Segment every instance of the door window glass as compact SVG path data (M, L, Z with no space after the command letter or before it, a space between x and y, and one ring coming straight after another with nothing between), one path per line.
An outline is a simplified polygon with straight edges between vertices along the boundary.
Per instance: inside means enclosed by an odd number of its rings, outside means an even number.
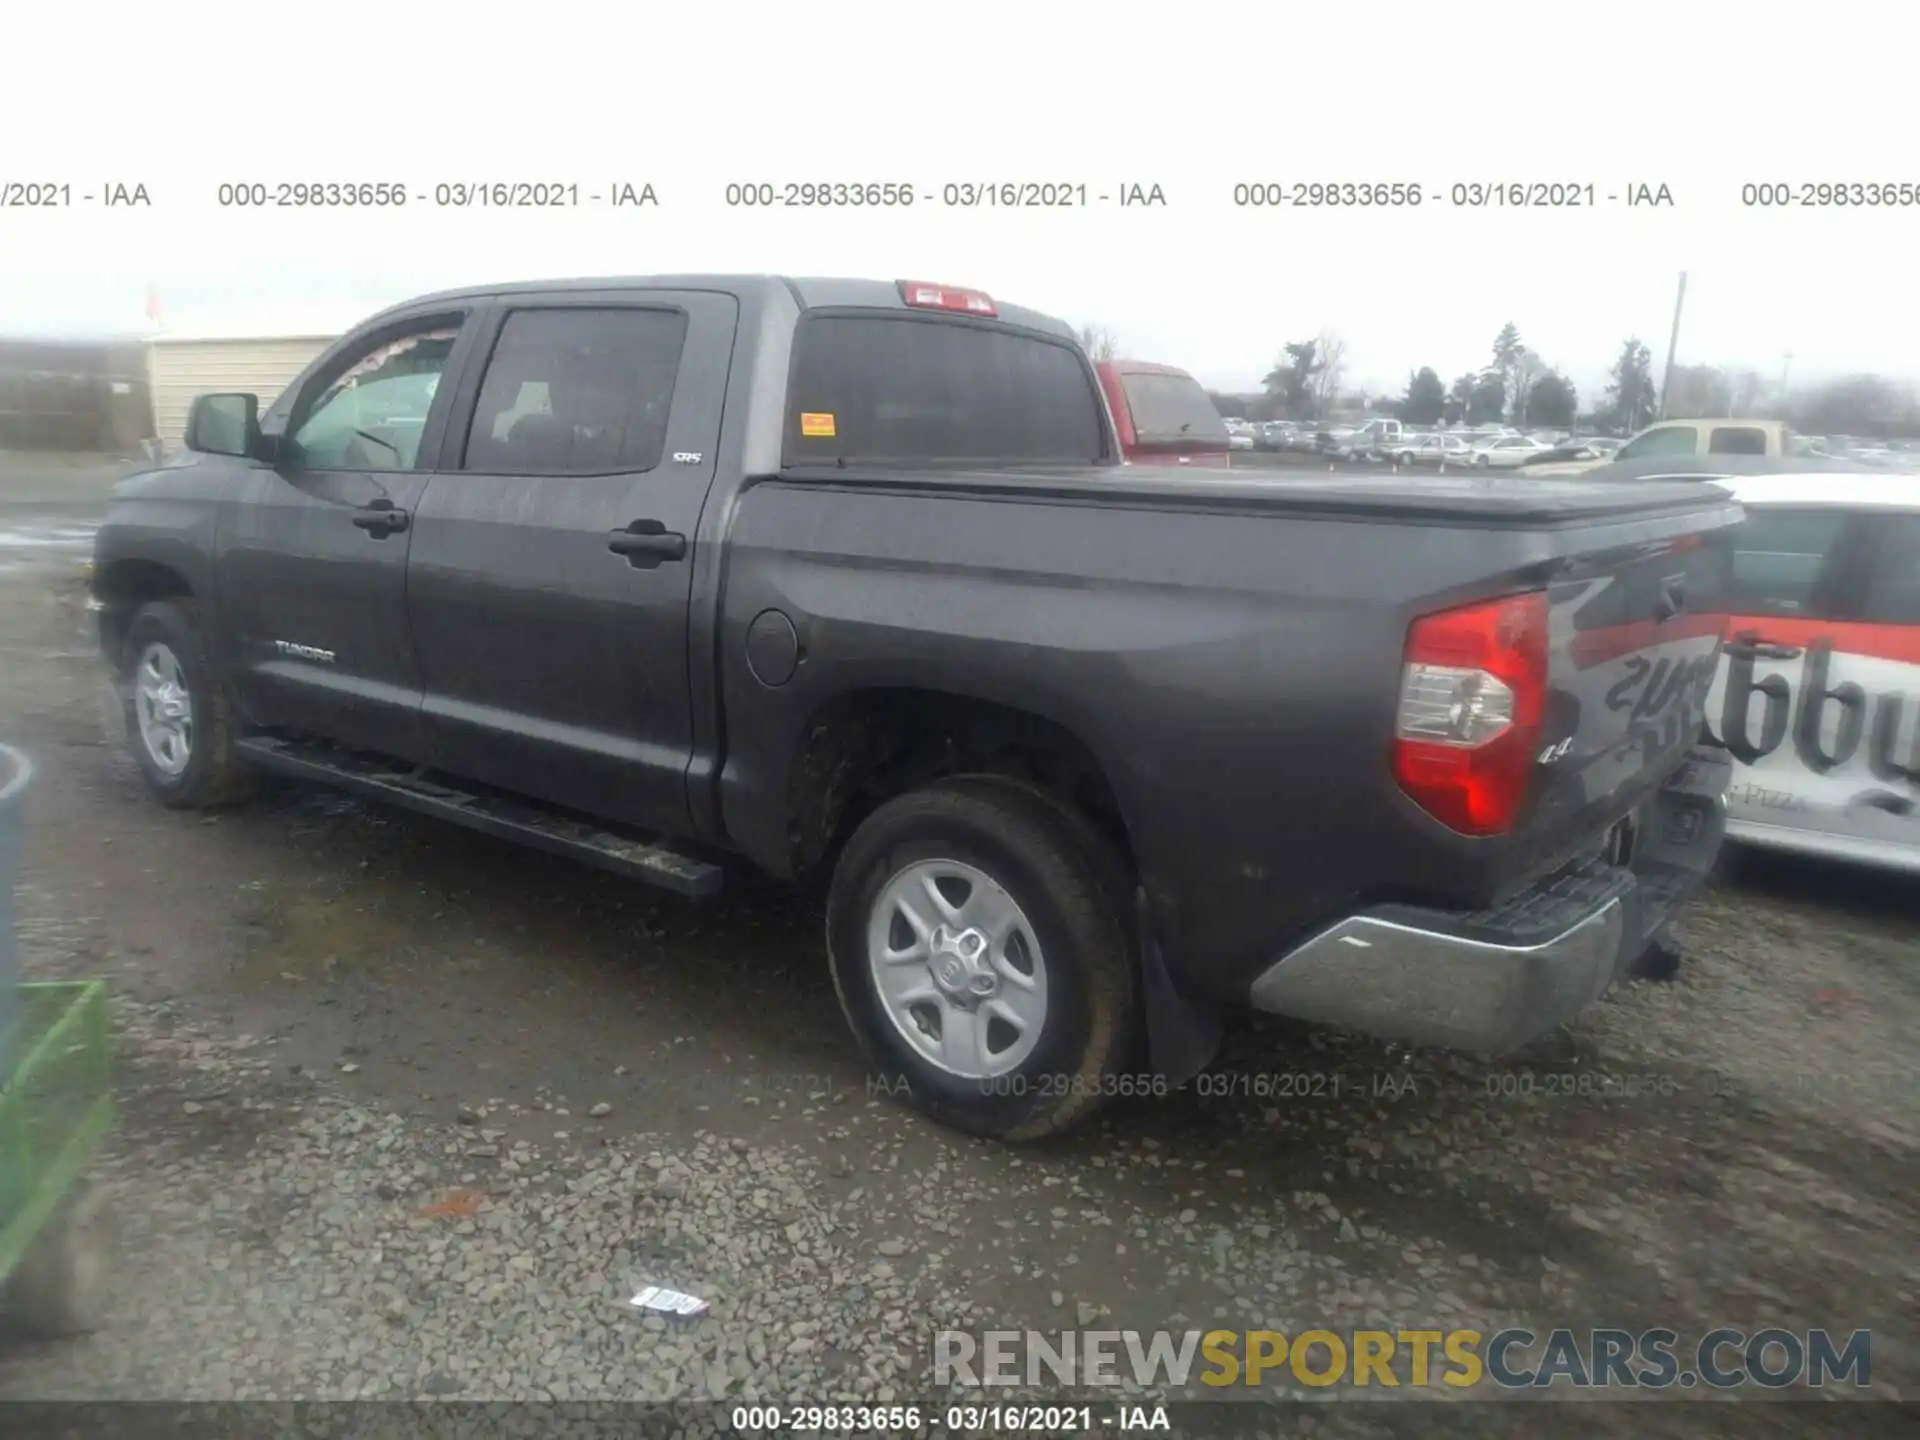
M1696 434L1691 426L1667 426L1647 431L1623 447L1615 458L1624 461L1649 456L1692 454L1696 447Z
M465 446L463 469L485 473L539 475L602 474L648 471L658 464L666 441L668 420L688 322L685 313L672 309L559 307L517 310L508 316L488 365Z
M1850 516L1845 511L1752 509L1735 533L1730 610L1737 615L1824 619L1821 586L1832 553Z
M1875 519L1877 551L1869 577L1860 619L1872 623L1920 626L1920 516L1902 514Z
M302 468L352 470L411 470L419 467L422 436L437 389L459 329L439 323L435 328L384 341L352 359L326 383L290 436L293 459Z
M1751 427L1718 427L1710 431L1708 453L1759 456L1767 455L1767 442L1765 432Z

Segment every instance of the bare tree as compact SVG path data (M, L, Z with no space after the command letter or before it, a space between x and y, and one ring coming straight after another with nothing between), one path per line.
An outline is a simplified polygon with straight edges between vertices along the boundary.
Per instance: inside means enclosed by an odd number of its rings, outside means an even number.
M1078 341L1094 361L1109 361L1119 358L1119 339L1113 331L1103 326L1089 324L1081 327L1077 333Z
M1538 352L1519 344L1512 351L1507 362L1507 376L1511 391L1508 413L1510 423L1518 427L1526 427L1528 401L1534 384L1550 370Z
M1312 376L1311 380L1316 418L1324 420L1329 409L1339 396L1344 378L1346 346L1345 339L1332 329L1323 329L1316 338L1314 354L1319 367Z

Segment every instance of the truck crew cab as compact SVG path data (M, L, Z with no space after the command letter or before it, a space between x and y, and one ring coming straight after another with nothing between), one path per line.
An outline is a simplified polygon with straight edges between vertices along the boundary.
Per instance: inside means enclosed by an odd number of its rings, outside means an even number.
M876 1068L929 1113L976 1132L1022 1139L1075 1123L1142 1068L1178 1084L1210 1059L1223 1007L1248 1005L1410 1040L1503 1051L1575 1016L1631 965L1710 865L1723 828L1724 763L1694 747L1714 666L1735 504L1708 485L1306 475L1124 466L1093 366L1065 324L972 290L918 282L681 276L488 286L432 295L372 316L279 396L204 395L192 409L188 460L122 481L98 537L93 582L102 646L147 786L167 806L231 802L262 769L346 787L703 898L720 892L731 865L827 883L827 964L850 1025Z

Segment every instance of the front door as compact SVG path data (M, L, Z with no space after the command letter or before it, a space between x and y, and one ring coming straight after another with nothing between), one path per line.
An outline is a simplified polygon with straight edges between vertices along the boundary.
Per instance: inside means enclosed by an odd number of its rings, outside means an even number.
M421 752L419 681L408 637L405 603L406 565L414 515L427 483L427 458L436 453L453 389L440 383L458 372L468 315L460 311L387 324L330 352L267 419L281 436L277 462L256 467L222 514L219 540L222 642L243 712L253 725L308 733L349 746L417 760Z
M711 292L622 291L504 298L489 328L487 362L462 387L438 473L419 504L409 562L408 607L424 695L425 732L432 763L450 773L592 814L669 832L688 824L686 775L692 752L688 641L689 601L698 520L713 476L737 314L733 297Z

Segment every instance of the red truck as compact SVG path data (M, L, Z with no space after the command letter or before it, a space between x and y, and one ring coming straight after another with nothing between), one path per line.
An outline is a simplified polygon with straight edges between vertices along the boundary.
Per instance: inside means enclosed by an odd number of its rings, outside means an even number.
M1221 468L1230 466L1230 438L1226 425L1203 387L1188 372L1172 366L1132 360L1098 361L1095 367L1113 417L1124 458L1127 462Z

